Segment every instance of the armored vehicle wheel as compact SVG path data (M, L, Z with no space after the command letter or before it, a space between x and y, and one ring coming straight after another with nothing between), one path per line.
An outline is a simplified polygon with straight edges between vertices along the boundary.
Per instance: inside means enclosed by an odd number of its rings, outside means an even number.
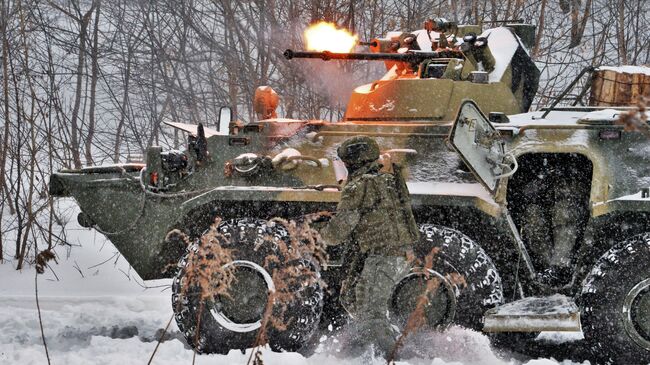
M429 303L425 308L426 324L433 328L444 328L451 323L480 331L483 312L503 302L503 297L501 280L495 266L482 248L468 237L456 230L438 225L425 224L420 226L421 239L415 248L416 255L425 263L427 255L432 255L433 264L426 275L421 269L416 268L396 285L390 304L391 319L400 327L404 326L408 318L415 308L417 299L424 291L427 285L427 280L437 279L436 288L429 293Z
M650 269L648 265L650 261L650 233L645 233L630 238L613 247L601 257L585 280L579 301L582 311L582 323L584 335L592 353L597 359L598 363L609 364L646 364L650 362Z
M308 341L317 328L322 310L323 289L320 282L318 267L309 257L289 258L287 252L295 249L296 240L290 240L290 234L282 225L255 218L241 218L221 222L217 229L226 239L220 246L232 250L232 261L222 267L233 266L235 278L227 291L227 295L220 295L201 303L198 286L189 286L187 275L190 250L196 251L201 241L197 239L190 247L187 253L179 262L179 270L173 281L172 290L172 304L178 326L190 345L200 353L215 353L226 354L232 349L246 349L254 346L258 337L270 292L294 293L290 299L276 298L272 310L272 319L265 328L269 345L275 351L295 351ZM281 275L273 275L284 270L301 274L296 280L283 280ZM279 245L280 241L287 245Z

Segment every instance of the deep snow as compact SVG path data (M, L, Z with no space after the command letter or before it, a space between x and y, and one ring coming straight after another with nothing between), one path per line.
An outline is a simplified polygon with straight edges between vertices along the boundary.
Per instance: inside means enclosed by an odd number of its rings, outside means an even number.
M45 334L53 364L147 364L162 330L172 315L170 300L170 280L143 282L107 240L99 233L79 227L76 222L77 209L66 209L68 241L74 246L57 248L59 262L38 277L39 296ZM41 339L34 295L34 272L32 268L20 272L13 270L14 263L0 264L0 364L45 364L46 358ZM416 346L421 357L398 362L398 364L429 365L484 364L495 365L520 363L507 356L501 360L491 348L487 337L479 333L460 328L452 328L445 333L419 336L411 346ZM327 364L384 364L384 360L367 357L343 359L323 350L308 359L297 353L275 353L264 349L264 363L268 365ZM176 324L172 321L169 331L169 339L162 343L153 360L152 364L191 364L193 353L181 342ZM198 355L196 364L246 364L250 351L245 354L235 350L226 355ZM527 360L526 365L550 365L559 363L550 359ZM64 208L73 206L72 200L63 200L57 204ZM575 364L564 360L564 365Z

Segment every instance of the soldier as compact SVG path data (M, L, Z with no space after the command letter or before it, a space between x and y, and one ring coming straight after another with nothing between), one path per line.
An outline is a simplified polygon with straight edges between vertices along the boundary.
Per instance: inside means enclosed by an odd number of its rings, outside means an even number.
M418 239L419 234L411 208L409 195L404 180L399 172L399 167L394 165L396 174L380 172L382 166L378 160L380 153L377 143L369 137L359 136L345 140L336 152L348 169L348 181L343 190L336 214L321 233L324 240L331 245L346 244L346 262L349 266L346 279L342 285L340 300L352 318L352 340L348 345L355 348L373 344L377 352L386 355L390 353L397 335L389 323L386 315L393 286L408 272L407 253Z

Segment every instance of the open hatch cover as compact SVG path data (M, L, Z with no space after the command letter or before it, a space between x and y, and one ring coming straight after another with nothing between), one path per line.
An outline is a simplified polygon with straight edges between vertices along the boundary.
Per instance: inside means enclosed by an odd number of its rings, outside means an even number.
M451 130L449 140L454 148L460 155L465 163L469 167L476 177L491 193L495 193L500 178L506 171L510 170L504 162L505 156L505 148L500 134L492 125L472 100L465 100L461 105L456 119Z

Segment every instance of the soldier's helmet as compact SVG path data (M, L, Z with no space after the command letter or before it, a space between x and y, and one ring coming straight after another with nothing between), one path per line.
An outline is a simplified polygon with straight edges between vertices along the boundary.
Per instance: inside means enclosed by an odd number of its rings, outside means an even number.
M375 140L366 136L355 136L345 141L338 147L337 152L340 159L348 166L356 166L374 161L378 159L380 154L379 146Z

